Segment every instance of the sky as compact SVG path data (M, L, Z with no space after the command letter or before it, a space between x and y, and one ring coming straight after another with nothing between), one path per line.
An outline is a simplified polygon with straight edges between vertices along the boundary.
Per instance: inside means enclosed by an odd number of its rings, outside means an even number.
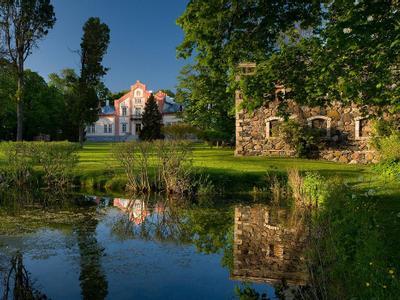
M44 39L39 42L38 46L27 60L26 67L37 72L47 80L49 74L59 72L65 68L75 68L79 73L79 57L73 50L79 50L83 25L90 16L98 17L110 27L111 37L109 48L104 60L104 65L110 69L104 79L105 84L113 93L128 89L138 80L146 84L148 89L155 91L159 89L175 89L180 69L189 62L176 58L176 48L183 39L183 32L175 23L176 19L184 12L188 0L52 0L55 10L57 21L54 27Z

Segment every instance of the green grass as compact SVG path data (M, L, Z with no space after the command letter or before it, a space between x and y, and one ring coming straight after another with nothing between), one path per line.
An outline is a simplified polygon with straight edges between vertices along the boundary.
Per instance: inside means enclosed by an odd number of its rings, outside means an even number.
M220 148L211 148L205 145L197 144L193 150L193 166L200 172L209 175L210 178L216 185L224 188L226 192L247 192L252 190L253 186L262 186L267 172L275 172L284 173L291 168L297 168L303 171L315 171L320 173L325 176L340 176L351 182L356 183L360 176L368 177L370 174L365 166L357 165L349 165L331 162L303 159L271 157L234 157L234 149ZM123 179L123 171L114 158L111 152L112 143L87 143L79 154L79 164L74 174L79 178L81 182L88 182L89 185L102 186L114 178Z

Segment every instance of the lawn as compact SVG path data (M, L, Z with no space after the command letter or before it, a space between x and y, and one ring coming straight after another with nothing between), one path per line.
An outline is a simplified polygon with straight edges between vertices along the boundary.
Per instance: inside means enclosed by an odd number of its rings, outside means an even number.
M278 172L282 173L291 168L297 168L303 171L315 171L327 176L340 176L351 182L356 183L361 177L366 178L371 176L366 167L359 165L349 165L331 162L314 160L274 157L234 157L234 149L224 148L210 148L209 146L201 144L196 144L193 149L193 166L201 172L209 175L214 182L225 187L231 187L235 192L242 191L249 191L255 186L261 186L267 172ZM79 164L76 170L76 176L83 181L90 180L93 182L103 182L107 181L113 177L121 177L123 171L111 154L112 143L87 143L79 153Z

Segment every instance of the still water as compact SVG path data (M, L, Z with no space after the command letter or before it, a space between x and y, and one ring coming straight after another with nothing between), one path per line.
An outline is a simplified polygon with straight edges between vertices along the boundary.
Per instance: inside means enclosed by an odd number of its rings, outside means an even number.
M261 299L276 299L274 286L283 281L292 286L304 285L307 281L307 270L302 252L305 248L307 233L303 215L265 201L255 201L247 199L223 199L188 201L180 199L168 199L157 196L124 198L81 195L41 195L15 194L7 196L3 195L0 204L0 257L1 297L9 289L8 298L12 299L15 286L21 285L39 295L55 299L238 299L241 291L248 291L253 295L258 293ZM17 280L23 277L26 281Z

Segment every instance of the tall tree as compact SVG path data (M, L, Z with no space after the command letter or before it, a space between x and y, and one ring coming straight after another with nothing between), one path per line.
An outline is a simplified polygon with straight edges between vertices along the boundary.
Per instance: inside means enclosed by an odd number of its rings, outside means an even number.
M0 0L0 28L2 49L4 48L7 56L15 68L18 78L17 90L15 96L17 107L17 140L23 140L23 123L24 113L23 109L24 101L24 65L27 58L32 52L38 41L48 34L48 30L54 26L56 20L53 6L49 0Z
M304 27L308 27L319 21L321 8L320 1L292 0L230 0L214 1L190 0L182 16L178 18L177 23L184 31L184 41L177 47L178 57L186 59L195 55L194 65L189 67L193 72L183 70L180 82L179 91L186 91L179 98L187 96L187 105L185 115L189 120L207 119L207 113L212 114L215 120L209 123L204 122L204 126L219 130L220 124L225 123L225 127L234 129L234 119L231 112L234 108L234 96L235 74L237 63L244 61L261 61L272 54L275 49L277 40L281 33L296 25Z
M162 115L160 111L157 103L152 93L146 103L144 112L142 118L143 127L140 133L140 140L153 140L162 138L161 128L162 124Z
M283 40L272 55L259 63L255 76L244 77L240 84L245 96L245 104L249 107L256 107L263 104L265 94L272 94L275 87L274 83L279 82L290 88L290 93L285 93L287 97L308 105L320 105L332 101L340 101L345 104L354 103L362 105L378 105L385 109L393 111L400 110L400 39L400 2L380 0L376 1L343 1L332 1L323 11L323 21L320 25L315 27L315 35L307 36L302 36L295 32L289 32L287 36L291 38Z
M86 125L97 120L99 109L99 101L96 90L100 83L100 79L106 74L108 69L102 65L103 58L107 51L110 40L110 29L106 24L101 22L99 18L92 17L88 19L83 28L84 33L82 38L80 56L81 54L81 70L78 89L80 97L77 99L76 106L76 118L79 136L79 141L82 145L84 138L84 130Z

